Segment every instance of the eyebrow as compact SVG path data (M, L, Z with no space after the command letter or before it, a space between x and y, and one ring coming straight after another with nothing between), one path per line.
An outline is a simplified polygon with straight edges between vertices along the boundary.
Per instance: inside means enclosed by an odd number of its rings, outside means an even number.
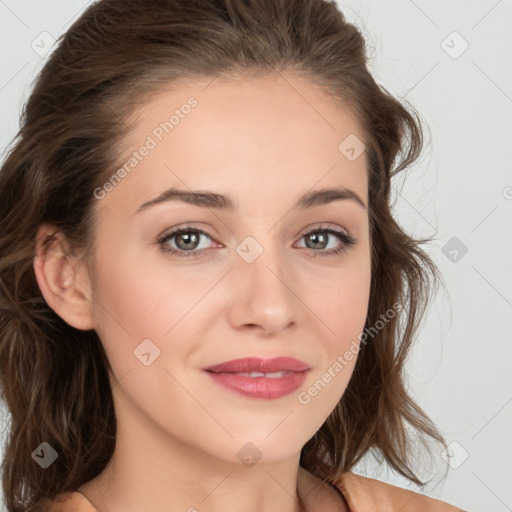
M238 206L238 202L235 206L235 201L228 195L224 195L208 191L190 191L183 190L173 187L163 192L155 198L144 203L139 206L135 213L137 214L155 205L171 201L179 201L194 205L199 207L221 209L234 211ZM299 198L293 209L297 209L301 210L312 207L326 204L340 200L352 200L361 206L362 208L367 209L367 207L360 197L353 190L343 187L336 188L326 188L308 192Z

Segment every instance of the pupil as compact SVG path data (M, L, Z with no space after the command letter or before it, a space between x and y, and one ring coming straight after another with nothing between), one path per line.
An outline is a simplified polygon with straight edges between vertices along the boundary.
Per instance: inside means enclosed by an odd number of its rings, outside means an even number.
M186 233L182 233L178 236L178 245L182 248L180 243L179 242L182 238L188 238L188 239L185 243L185 247L183 248L191 248L186 245L190 244L191 240L193 242L197 242L198 237L197 234L196 234L188 232Z
M324 244L325 242L326 237L325 234L311 234L309 237L310 240L313 240L313 242L315 245L316 246L319 242L321 246L323 242ZM320 243L319 241L320 239Z

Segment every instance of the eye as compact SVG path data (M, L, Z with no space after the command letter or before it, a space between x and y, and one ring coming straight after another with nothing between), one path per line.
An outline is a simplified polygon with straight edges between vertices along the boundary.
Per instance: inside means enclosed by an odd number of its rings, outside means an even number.
M212 238L212 234L205 230L188 226L177 229L161 237L157 241L163 251L179 257L201 257L210 252L211 248L199 247L201 239L201 237ZM302 233L301 238L306 238L306 246L310 249L315 258L318 254L322 256L329 256L347 252L348 249L356 243L356 240L346 232L332 228L321 227ZM335 247L326 251L324 245L328 245L329 239L335 237L342 243L337 247ZM174 247L169 244L175 238Z
M350 235L339 229L319 227L301 234L306 240L307 247L314 249L313 254L316 258L317 255L325 256L329 256L347 252L349 248L355 244L356 240ZM315 249L325 249L324 246L333 235L343 243L339 246L326 251L320 251Z
M204 236L211 238L211 234L204 230L186 226L173 231L159 239L158 242L164 252L167 252L180 257L198 256L197 252L203 252L205 248L198 249L197 244L201 237ZM166 242L170 241L176 237L177 248L170 247Z

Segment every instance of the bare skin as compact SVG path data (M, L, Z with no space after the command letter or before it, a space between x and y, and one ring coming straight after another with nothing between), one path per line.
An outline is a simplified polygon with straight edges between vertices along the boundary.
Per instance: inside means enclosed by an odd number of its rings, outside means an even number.
M297 492L300 496L307 512L350 512L347 502L344 498L338 491L328 484L322 481L304 468L299 465L297 477ZM79 490L88 500L93 506L97 506L99 512L106 512L111 510L105 507L103 503L104 499L103 495L105 483L98 477L82 485ZM299 512L303 511L296 505ZM173 510L180 510L174 506ZM170 503L176 503L173 499ZM195 498L194 502L199 501ZM188 512L194 512L193 509Z
M111 382L117 419L116 449L105 471L79 488L102 512L179 511L298 512L297 490L311 510L349 510L339 493L298 465L301 450L339 402L351 377L357 356L345 362L341 371L332 372L333 364L357 342L367 315L371 273L366 164L365 153L351 161L337 147L348 135L364 136L356 120L308 81L288 73L261 78L176 83L159 93L134 114L135 128L126 144L126 160L152 137L156 144L122 180L97 200L94 263L66 257L57 242L47 253L39 247L34 266L38 283L49 305L68 323L79 329L96 329L112 366ZM270 358L287 355L305 361L311 369L303 386L288 395L269 400L240 395L211 381L203 367L247 356ZM171 200L136 212L140 206L171 187L229 195L236 205L233 210L203 207ZM344 186L359 196L363 205L352 199L337 200L303 209L292 209L299 197L310 191ZM198 104L158 141L155 129L192 96ZM192 230L208 230L208 236L195 231L199 243L189 249L179 235L161 242L162 236L184 226ZM339 254L324 254L346 243L333 233L317 239L327 229L337 229L353 237L356 243ZM147 339L152 361L147 366L133 353ZM244 447L261 458L253 465L242 464L239 452ZM260 247L263 251L250 263L243 256ZM163 246L187 255L183 257L163 251ZM308 391L320 380L325 384L314 393ZM37 239L51 228L42 225Z

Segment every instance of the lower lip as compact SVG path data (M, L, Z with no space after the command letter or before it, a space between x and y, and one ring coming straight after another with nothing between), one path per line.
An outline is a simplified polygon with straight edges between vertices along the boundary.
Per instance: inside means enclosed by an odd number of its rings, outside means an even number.
M287 395L298 389L304 382L310 369L277 378L259 377L250 377L242 376L232 373L218 373L207 371L206 372L215 382L232 390L233 391L242 395L254 398L273 399Z

